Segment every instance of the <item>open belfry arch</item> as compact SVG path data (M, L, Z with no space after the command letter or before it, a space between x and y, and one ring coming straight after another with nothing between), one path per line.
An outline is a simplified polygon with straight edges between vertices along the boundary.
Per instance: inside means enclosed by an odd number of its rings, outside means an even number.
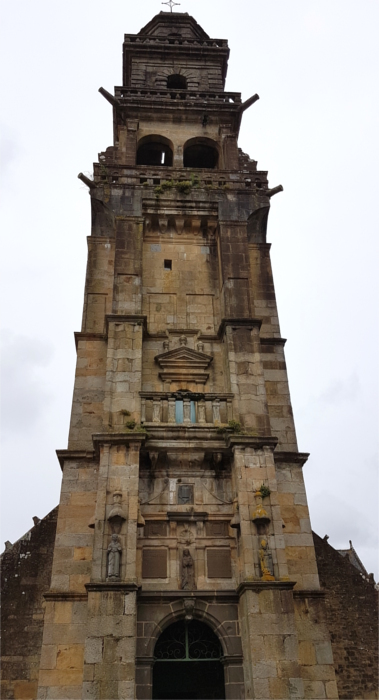
M50 590L47 594L37 698L127 699L161 697L190 698L338 698L331 646L325 621L302 471L307 455L298 452L274 290L266 231L271 196L283 188L269 189L267 173L237 147L242 114L258 97L242 101L240 93L224 92L229 51L227 40L211 39L190 15L162 11L136 35L125 35L123 54L123 84L112 93L100 90L113 107L114 143L95 162L93 180L80 176L89 186L92 210L82 329L76 336L77 364L68 449L57 451L63 472ZM188 679L169 688L160 686L165 660L173 669L175 654ZM218 683L199 683L213 663Z

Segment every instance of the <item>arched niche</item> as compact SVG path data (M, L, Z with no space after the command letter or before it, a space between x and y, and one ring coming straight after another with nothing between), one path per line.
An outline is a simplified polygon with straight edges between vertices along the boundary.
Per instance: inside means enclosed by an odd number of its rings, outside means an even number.
M152 696L154 700L171 699L181 700L193 698L224 700L225 696L225 687L222 646L219 639L209 626L198 620L179 620L165 628L155 644L154 653L153 682L153 691Z
M218 144L209 138L199 137L188 140L185 144L183 150L183 166L189 168L214 169L218 167L219 161L219 151Z
M167 88L170 90L187 90L187 78L181 74L176 73L168 76L167 79Z
M149 135L140 139L137 146L137 151L136 164L139 165L172 167L173 161L173 143L168 139L159 135Z

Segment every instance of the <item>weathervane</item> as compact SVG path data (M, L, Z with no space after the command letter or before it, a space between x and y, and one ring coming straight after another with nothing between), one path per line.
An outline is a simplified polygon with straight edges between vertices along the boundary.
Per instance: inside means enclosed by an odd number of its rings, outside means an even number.
M168 2L163 2L160 4L168 5L170 8L171 14L173 11L173 6L180 5L181 3L174 2L173 0L168 0Z

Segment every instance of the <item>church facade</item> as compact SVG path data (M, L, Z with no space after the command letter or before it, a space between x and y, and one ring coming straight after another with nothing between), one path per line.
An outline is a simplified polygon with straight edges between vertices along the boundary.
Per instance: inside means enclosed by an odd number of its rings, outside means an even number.
M94 179L78 176L88 185L92 211L82 328L76 335L77 363L68 448L57 452L63 475L59 510L50 516L56 530L54 544L42 545L36 561L45 561L52 578L44 581L44 606L39 615L40 647L31 647L24 672L34 677L7 684L7 697L105 700L163 698L339 698L325 598L320 584L302 471L308 455L298 451L270 262L266 231L271 199L282 187L269 188L267 174L237 146L242 115L259 97L242 100L240 93L224 92L229 50L226 40L211 39L188 14L161 12L136 35L126 35L123 47L123 84L112 93L99 89L113 108L114 142L94 165ZM367 689L360 697L377 697Z

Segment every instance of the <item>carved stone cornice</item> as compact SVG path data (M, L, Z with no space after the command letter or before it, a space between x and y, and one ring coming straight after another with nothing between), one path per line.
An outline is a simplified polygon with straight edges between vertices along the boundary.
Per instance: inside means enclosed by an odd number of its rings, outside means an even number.
M96 454L98 457L100 446L105 444L112 445L128 445L126 446L135 445L139 449L146 440L147 436L145 432L137 432L129 431L131 432L119 433L111 433L93 434L92 438Z
M222 338L225 333L227 327L245 327L252 328L257 327L260 329L262 324L262 320L257 318L224 318L221 322L217 334L219 338Z
M261 449L264 447L268 447L273 450L274 450L278 442L278 438L270 436L258 436L246 435L233 433L225 435L225 439L227 446L231 448L236 447L251 447L255 449Z
M169 521L182 522L192 522L203 521L208 520L209 515L208 512L195 512L171 511L167 511L167 517Z
M143 326L144 331L148 330L147 329L147 316L143 315L133 314L108 314L105 316L106 322L106 330L108 336L109 330L109 325L112 323L131 323Z

